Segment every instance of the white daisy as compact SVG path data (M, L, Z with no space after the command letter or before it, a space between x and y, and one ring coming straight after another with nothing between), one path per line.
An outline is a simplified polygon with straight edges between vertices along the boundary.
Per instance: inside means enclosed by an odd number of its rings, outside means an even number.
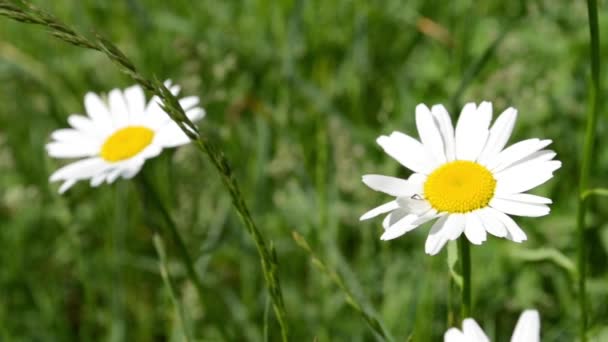
M388 213L383 222L384 231L381 240L394 239L433 219L438 219L433 225L426 241L425 252L432 255L437 254L448 241L457 239L463 232L471 243L480 244L486 240L487 233L519 242L527 240L526 234L508 215L536 217L548 214L550 199L530 194L525 192L550 180L554 171L561 167L561 162L553 159L557 153L544 149L552 140L528 139L504 148L512 132L517 114L516 109L508 108L497 118L491 128L492 106L490 102L483 102L478 106L473 103L465 104L454 130L449 114L442 105L435 105L430 109L422 103L416 107L416 123L421 142L401 132L394 132L389 136L380 136L377 141L384 151L414 173L407 180L381 175L363 175L363 182L372 189L394 196L396 199L371 210L362 216L361 220L369 219L381 214Z
M51 135L52 141L45 146L49 155L55 158L81 158L57 170L50 177L51 182L64 181L58 192L63 193L80 180L90 179L91 186L96 187L105 182L110 184L120 177L128 179L134 177L141 169L145 160L155 157L165 148L171 148L188 143L189 139L161 107L159 98L155 96L146 104L145 93L138 84L124 90L114 89L109 92L107 103L94 93L86 93L84 100L85 108L88 116L74 114L69 116L68 121L71 128L55 130ZM204 117L205 111L198 106L200 99L196 96L189 96L178 100L191 121L195 121ZM176 97L181 88L166 80L165 84Z
M534 310L525 310L520 316L517 323L511 338L511 342L540 342L540 317L538 311ZM455 328L450 328L444 335L444 342L489 342L490 340L474 319L468 318L463 321L463 327L462 331Z

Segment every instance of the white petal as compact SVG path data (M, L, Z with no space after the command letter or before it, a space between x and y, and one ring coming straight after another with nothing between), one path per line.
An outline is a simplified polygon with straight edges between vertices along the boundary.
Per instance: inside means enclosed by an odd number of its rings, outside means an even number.
M122 173L122 169L118 168L115 168L109 171L106 179L108 184L112 184L121 174Z
M112 119L113 126L115 129L124 127L128 124L129 120L129 110L125 99L123 93L120 89L114 89L109 92L108 97L109 101L110 112Z
M389 240L394 239L418 227L419 225L411 224L418 219L418 215L408 214L395 223L389 226L382 235L380 239L383 240Z
M488 159L485 165L492 171L498 172L542 149L550 144L552 140L541 140L534 138L533 139L529 139L518 142L508 147L499 153Z
M540 342L540 317L538 311L534 310L525 310L521 315L518 320L511 339L511 342Z
M64 193L72 187L77 181L78 180L71 179L70 180L66 180L60 187L58 191L59 194L63 194Z
M130 179L134 177L141 169L144 163L144 160L139 158L135 158L131 160L126 164L125 164L124 168L121 174L123 178L128 179Z
M93 140L88 136L79 130L71 129L67 129L57 129L51 133L51 139L52 139L58 142L75 143L79 143L82 141L86 141Z
M481 245L485 241L487 240L487 236L485 228L484 228L481 220L474 211L470 213L466 214L466 222L464 231L465 235L470 242L477 245Z
M98 148L90 144L73 144L58 142L52 142L45 146L49 156L56 158L79 158L93 156L98 153Z
M173 122L169 122L162 127L157 131L154 139L154 143L165 148L172 148L183 145L188 144L190 141L189 137L185 134L177 124Z
M516 194L507 194L497 195L496 198L527 203L534 204L551 204L552 200L548 198L540 196L524 193L518 193Z
M55 171L50 177L50 181L53 182L61 180L67 180L71 179L80 180L89 178L99 173L103 173L108 167L108 164L104 162L101 158L95 157L93 158L83 159L69 164Z
M187 111L198 105L200 102L200 100L198 96L188 96L179 100L180 105L184 111Z
M90 92L85 95L84 103L87 114L93 121L96 126L105 131L109 131L112 127L110 117L110 113L108 108L103 102L99 96L91 92Z
M443 105L434 105L431 109L432 113L436 120L440 129L443 141L444 148L444 152L446 156L447 161L452 161L456 158L454 134L454 130L449 113L447 111Z
M433 219L436 217L436 211L432 210L420 216L413 214L407 215L386 229L382 236L381 235L381 240L390 240L398 237L408 232Z
M195 122L203 118L206 114L205 110L199 107L195 107L197 108L193 108L186 111L186 116L191 120L189 121Z
M530 217L538 217L548 215L551 209L546 205L542 204L534 204L503 199L498 198L494 198L490 201L489 205L493 208L507 214L512 215Z
M464 214L450 214L447 222L446 221L447 235L450 240L455 240L460 237L464 230L466 221Z
M507 231L507 235L506 238L515 242L519 243L527 240L527 236L523 231L517 224L516 222L507 215L497 210L490 207L486 207L486 212L494 218L503 224Z
M423 199L418 198L417 199L415 195L411 197L398 197L396 201L400 207L408 212L418 216L422 215L430 210L431 210L431 206L429 202Z
M375 208L370 210L361 216L360 219L361 221L369 219L377 216L394 210L398 208L399 208L399 206L396 201L393 201L386 203Z
M468 318L463 321L463 332L470 342L488 342L490 341L486 334L485 334L481 328L476 322L476 321L470 318Z
M450 328L444 335L444 342L471 342L461 331L456 328Z
M382 136L377 139L377 143L383 148L385 152L404 166L414 172L426 174L430 173L436 165L429 159L423 145L418 141L400 132L394 132L389 136Z
M80 115L76 114L73 114L68 117L68 123L75 129L86 135L101 136L95 126L92 120L85 116Z
M513 108L508 108L498 117L490 129L487 143L478 160L482 165L489 158L494 156L500 152L504 148L510 137L517 117L517 111Z
M129 117L129 124L137 124L142 123L142 119L144 115L146 103L145 94L142 88L138 84L128 88L124 91L124 95L128 109Z
M526 167L529 165L533 165L536 163L549 161L553 159L556 155L555 151L549 150L541 150L531 154L524 158L512 164L496 173L500 173L513 168L520 167Z
M456 158L460 160L468 160L475 161L479 156L486 143L489 133L488 129L491 119L491 104L488 102L484 102L475 110L475 103L469 103L464 106L456 126L455 133Z
M90 185L93 187L97 187L103 183L106 178L107 173L104 172L94 176L91 178Z
M408 211L401 208L399 208L389 213L385 218L382 223L382 225L385 230L410 213L406 212Z
M494 217L491 212L489 214L488 210L491 208L483 208L476 211L475 212L481 220L484 228L487 232L495 236L503 238L507 236L507 231L503 223Z
M423 104L419 104L416 108L416 123L420 138L421 141L430 154L432 154L436 161L440 163L445 163L446 161L442 136L433 116L427 106Z
M422 189L419 183L410 182L407 180L388 176L378 175L364 175L362 179L366 185L374 190L382 192L397 197L409 197L422 192Z
M505 170L505 171L495 175L497 182L495 192L498 195L511 194L524 192L536 187L544 183L553 177L553 172L561 167L561 161L549 161L547 162L537 163L523 167L516 167Z
M433 225L426 240L425 245L425 253L430 255L434 255L438 254L449 239L447 237L445 233L445 224L449 216L445 215L437 220Z

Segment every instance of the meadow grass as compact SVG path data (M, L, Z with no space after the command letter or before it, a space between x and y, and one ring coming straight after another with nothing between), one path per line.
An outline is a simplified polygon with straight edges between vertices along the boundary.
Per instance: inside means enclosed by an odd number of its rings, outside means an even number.
M459 307L458 295L453 295L445 252L432 258L424 254L424 233L418 231L391 242L379 242L380 221L360 223L357 217L383 199L360 183L362 173L407 175L374 144L376 136L396 130L415 135L413 110L417 103L445 103L454 114L465 101L492 100L497 111L514 105L520 114L512 141L531 136L550 138L564 165L553 180L535 192L553 198L552 215L537 220L518 219L528 234L528 241L520 246L497 238L472 249L472 303L475 317L496 341L507 340L520 310L534 306L542 313L544 341L570 341L578 334L577 288L571 266L576 250L576 206L580 195L575 183L580 162L589 93L589 39L585 3L474 1L458 0L446 5L437 1L336 2L247 0L239 2L130 0L115 2L57 0L34 2L95 42L95 31L115 43L142 75L171 78L183 85L185 93L200 96L209 115L198 128L229 159L256 227L271 244L265 245L271 260L277 261L286 315L292 340L374 340L385 328L396 340L437 341L447 328L450 308ZM53 129L65 126L67 115L83 111L82 96L90 90L103 92L134 83L99 52L76 48L52 38L41 28L0 19L0 223L0 290L0 340L179 340L188 335L194 340L280 340L280 328L273 314L256 245L244 231L217 169L193 146L166 153L146 165L144 172L168 206L198 273L203 292L195 290L173 242L155 240L146 215L162 221L162 215L141 202L135 183L123 181L94 190L80 183L65 196L59 196L47 177L60 164L46 157L43 147ZM587 229L581 231L588 242L588 323L592 340L608 339L606 257L608 234L604 228L608 209L599 197L587 199ZM608 166L608 157L600 143L589 161L589 186L601 186ZM319 270L308 254L291 238L295 230L336 279ZM605 130L600 112L597 138ZM600 8L600 29L607 17ZM112 55L112 45L100 45Z

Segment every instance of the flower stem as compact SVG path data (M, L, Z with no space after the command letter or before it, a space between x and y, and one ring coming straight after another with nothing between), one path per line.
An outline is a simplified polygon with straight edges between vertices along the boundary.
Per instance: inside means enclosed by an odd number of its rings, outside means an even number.
M597 4L597 0L587 0L591 51L590 58L592 82L589 91L589 106L583 151L583 156L580 174L579 185L579 198L576 218L577 228L577 257L578 279L580 322L579 338L581 342L587 341L586 335L587 327L587 309L586 286L586 258L587 254L585 236L585 214L587 207L587 202L584 195L588 188L596 129L596 124L599 110L600 74L600 61L599 38Z
M458 239L459 258L461 262L461 269L463 281L462 292L461 315L463 320L466 318L471 317L471 269L470 248L468 240L463 236Z

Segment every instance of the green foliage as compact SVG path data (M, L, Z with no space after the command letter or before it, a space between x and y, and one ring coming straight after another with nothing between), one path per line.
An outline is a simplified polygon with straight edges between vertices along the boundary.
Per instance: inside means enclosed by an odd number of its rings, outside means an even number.
M391 242L379 242L380 221L358 222L359 215L387 198L364 187L359 176L374 172L406 177L406 173L373 142L378 135L398 130L415 135L413 109L418 102L446 104L455 115L461 102L492 100L496 112L513 105L520 113L513 140L530 136L550 138L564 165L553 180L535 192L553 198L552 215L538 219L517 219L529 236L524 246L491 237L482 247L472 246L473 305L476 318L497 341L506 341L522 308L538 307L543 321L543 341L572 341L577 333L576 289L570 268L575 252L575 208L579 195L575 187L587 108L588 36L585 4L548 1L349 1L293 0L193 1L180 0L74 1L34 1L67 25L56 27L62 34L84 33L80 46L98 48L127 62L140 75L170 78L182 85L186 94L200 96L209 115L197 127L232 163L232 176L241 186L239 193L266 242L267 256L277 267L291 340L365 341L377 338L352 305L368 310L396 340L437 341L447 328L449 302L454 301L446 250L434 258L423 254L427 226ZM53 38L42 28L2 19L0 23L0 290L0 340L19 341L109 340L114 341L183 340L281 340L279 325L272 311L258 250L230 204L235 197L225 190L222 164L210 163L193 145L168 153L146 164L144 172L167 205L193 259L205 294L202 307L173 240L163 237L167 256L159 261L148 217L163 217L141 202L136 183L120 180L114 185L94 189L79 183L65 196L56 195L56 185L47 183L49 174L62 164L47 157L44 148L51 130L65 126L68 114L83 111L82 98L87 91L105 92L134 83L100 52L72 46ZM589 320L593 336L600 342L608 329L608 273L605 264L608 251L608 206L602 196L588 196L587 236L589 243ZM608 155L600 145L592 163L590 186L605 187ZM318 271L308 252L298 247L290 235L295 229L333 275ZM356 301L347 301L334 275ZM603 136L605 115L600 113L598 138ZM606 11L600 11L600 28L606 28ZM103 49L97 45L97 34L108 39ZM170 276L164 279L158 262Z

